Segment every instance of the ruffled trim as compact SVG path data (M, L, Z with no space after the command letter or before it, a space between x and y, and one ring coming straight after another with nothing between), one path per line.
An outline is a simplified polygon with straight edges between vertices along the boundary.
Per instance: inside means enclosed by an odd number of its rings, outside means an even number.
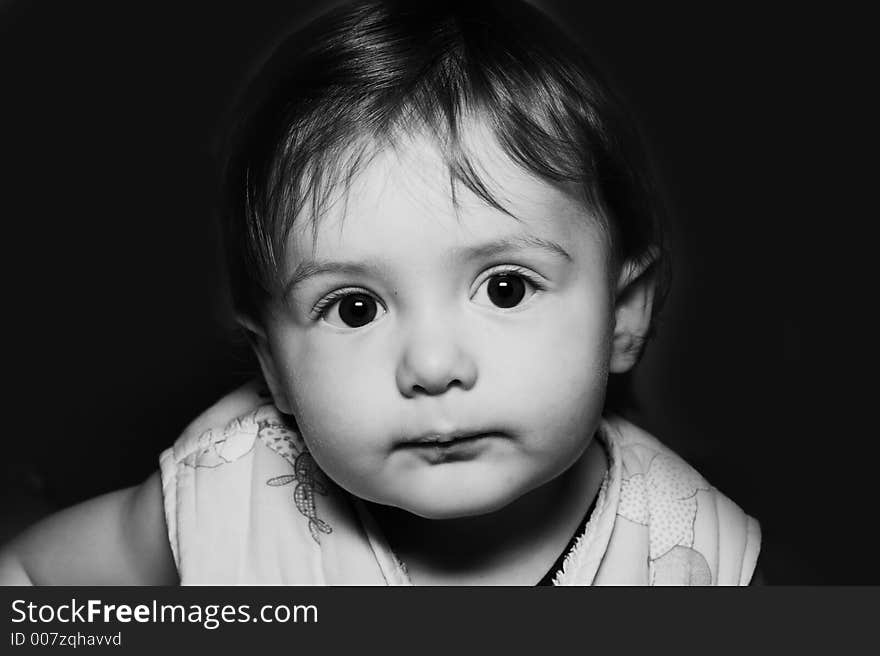
M612 428L604 419L597 432L597 436L606 453L609 462L607 470L598 494L595 507L583 531L565 557L562 567L553 579L553 585L591 585L608 545L615 520L617 501L619 497L621 476L621 462L618 446L610 434Z

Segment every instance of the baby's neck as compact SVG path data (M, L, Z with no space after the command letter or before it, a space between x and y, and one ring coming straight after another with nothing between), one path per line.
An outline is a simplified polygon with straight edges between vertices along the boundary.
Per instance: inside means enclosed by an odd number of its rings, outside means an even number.
M572 537L597 493L607 470L607 462L603 447L595 439L579 460L563 474L491 515L450 520L428 520L395 508L371 505L372 510L395 552L404 564L413 582L420 585L534 585L545 575Z

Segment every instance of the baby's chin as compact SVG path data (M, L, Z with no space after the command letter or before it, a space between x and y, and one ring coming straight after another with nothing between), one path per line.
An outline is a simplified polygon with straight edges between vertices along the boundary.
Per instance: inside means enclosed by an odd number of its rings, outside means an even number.
M396 507L409 513L428 520L447 520L488 515L503 509L519 497L515 498L468 500L451 500L440 503L435 501L424 503L415 503L411 502L393 505Z
M530 491L531 487L524 485L517 486L484 484L479 486L460 487L452 486L446 489L421 489L376 500L379 504L391 506L428 520L447 520L488 515L503 509Z

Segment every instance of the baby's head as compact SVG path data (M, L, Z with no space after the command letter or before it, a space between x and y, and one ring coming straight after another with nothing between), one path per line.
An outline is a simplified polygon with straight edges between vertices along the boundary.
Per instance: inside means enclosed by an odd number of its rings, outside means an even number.
M575 47L539 13L523 3L471 2L369 3L339 9L282 42L246 93L227 168L224 227L234 302L248 331L278 409L293 416L315 460L334 481L358 497L434 519L490 513L557 477L582 456L601 420L609 374L625 373L635 364L650 326L660 248L656 203L636 134L617 103Z

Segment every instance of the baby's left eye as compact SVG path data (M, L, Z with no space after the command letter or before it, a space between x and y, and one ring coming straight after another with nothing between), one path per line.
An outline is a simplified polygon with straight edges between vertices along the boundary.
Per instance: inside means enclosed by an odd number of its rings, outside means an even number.
M360 328L371 323L386 312L383 306L370 294L356 290L343 291L322 302L317 311L321 319L330 324L340 328Z
M537 285L524 276L514 272L501 272L489 276L479 287L474 297L475 301L482 304L489 303L499 308L506 309L516 307L532 296L537 290Z

